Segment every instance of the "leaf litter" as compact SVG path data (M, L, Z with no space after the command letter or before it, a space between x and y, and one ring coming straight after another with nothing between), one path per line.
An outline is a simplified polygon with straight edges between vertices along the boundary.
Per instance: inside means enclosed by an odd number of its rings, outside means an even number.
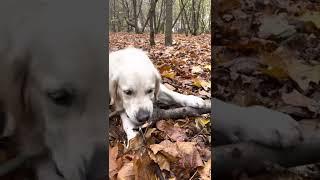
M211 124L209 115L204 115L196 118L174 119L159 120L153 127L149 127L142 131L142 136L135 137L130 143L129 148L125 148L125 135L118 118L113 118L110 122L110 129L114 129L109 134L109 179L134 179L145 180L160 179L160 177L167 179L206 179L210 178L211 163ZM211 99L211 44L210 46L211 35L207 34L196 36L188 36L177 34L173 34L173 46L167 47L164 46L164 35L158 34L155 39L156 44L153 48L149 44L149 34L122 33L110 33L109 44L110 51L118 50L130 46L142 49L148 53L150 58L158 69L162 77L164 85L170 89L180 93L198 96L207 99Z
M243 1L239 0L234 0L226 1L218 0L216 16L214 20L215 26L213 30L214 35L213 50L213 61L215 65L212 78L213 83L212 92L212 96L243 106L258 105L262 105L289 114L297 121L308 119L319 123L320 115L320 26L320 3L315 1L291 0L274 0L270 1L250 0ZM314 179L319 177L320 170L319 165L314 164L309 172L300 169L301 172L295 171L289 175L277 174L268 175L264 174L253 178L254 179Z

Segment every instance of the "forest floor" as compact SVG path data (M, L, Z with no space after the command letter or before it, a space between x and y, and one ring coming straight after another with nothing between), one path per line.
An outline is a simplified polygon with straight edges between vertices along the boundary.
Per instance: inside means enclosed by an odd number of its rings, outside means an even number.
M166 179L210 179L211 161L211 128L210 115L206 114L199 117L180 119L164 119L159 121L152 127L145 130L143 135L139 138L134 139L129 149L125 149L125 137L119 119L115 118L110 121L109 144L109 175L110 179L146 179L151 180L162 175ZM120 33L109 33L109 51L115 51L130 46L142 49L147 52L150 58L156 66L161 74L163 83L170 89L180 93L194 95L207 99L211 99L211 35L207 34L196 36L187 36L179 34L173 34L173 45L166 47L164 44L164 35L160 34L155 37L156 46L149 46L149 34Z
M213 49L214 68L212 70L212 81L214 82L212 86L212 96L230 102L244 106L257 105L262 105L275 110L288 114L296 120L300 122L306 119L319 124L320 114L320 14L320 6L319 2L301 0L249 1L229 0L231 1L219 1L215 19L213 32L214 36ZM298 167L290 170L285 168L285 171L277 172L273 174L263 175L259 177L254 177L251 179L291 179L319 179L320 175L320 164L310 164L312 165Z

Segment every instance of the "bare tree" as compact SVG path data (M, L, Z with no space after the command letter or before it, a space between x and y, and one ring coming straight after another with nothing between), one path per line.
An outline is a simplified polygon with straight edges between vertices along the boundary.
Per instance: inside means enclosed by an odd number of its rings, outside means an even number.
M154 12L152 11L151 0L122 0L118 1L114 0L111 0L109 5L110 5L109 17L110 31L117 32L125 30L129 32L141 33L153 31L155 34L160 33L164 33L168 30L166 26L167 21L167 9L166 5L168 0L154 0L155 4ZM171 30L174 30L179 33L184 33L188 34L197 35L204 32L206 33L210 32L210 8L211 0L171 0L172 4L172 9L171 14L172 18L171 25ZM153 13L151 16L151 12Z
M165 20L166 24L165 29L165 45L167 46L171 46L172 44L172 18L173 20L172 16L173 4L172 0L166 0L166 16Z
M154 29L154 25L155 13L155 9L157 0L150 0L150 7L151 5L149 18L150 20L150 24L149 22L150 26L150 45L153 46L155 45L154 34L155 34Z

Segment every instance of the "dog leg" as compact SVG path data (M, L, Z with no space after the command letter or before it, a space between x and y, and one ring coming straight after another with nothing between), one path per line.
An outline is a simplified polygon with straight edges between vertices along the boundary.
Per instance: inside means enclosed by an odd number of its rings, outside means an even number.
M205 102L203 99L193 95L186 95L175 92L169 89L165 86L162 84L160 84L160 88L159 99L160 102L165 104L168 105L172 105L187 106L197 108L201 108L205 106Z
M128 146L131 139L132 139L138 135L138 131L136 131L133 129L137 127L130 121L130 120L125 113L121 113L120 117L121 117L123 127L125 132L127 136L127 143L128 141L127 146Z

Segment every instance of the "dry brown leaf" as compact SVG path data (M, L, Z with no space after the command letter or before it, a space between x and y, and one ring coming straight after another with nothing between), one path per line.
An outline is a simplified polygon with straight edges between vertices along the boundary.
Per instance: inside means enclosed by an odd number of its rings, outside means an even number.
M154 162L158 164L161 170L165 170L170 171L170 164L168 160L164 155L160 153L154 154L150 151L148 152L150 157Z
M160 143L161 144L156 144L150 145L150 149L152 150L154 154L156 154L160 151L162 151L170 155L170 156L177 157L178 157L179 153L177 149L177 148L176 144L175 144L168 140L165 140Z
M164 132L169 136L171 140L176 141L183 141L187 140L187 136L185 130L181 128L173 126L173 125L164 120L160 120L162 121L158 121L156 125L158 129Z
M114 177L117 173L118 167L117 162L118 150L118 146L112 147L112 149L109 145L109 176L110 178Z
M171 71L171 66L165 64L165 65L160 66L158 69L160 73L161 74L165 72L166 70L167 72Z
M292 61L292 62L288 64L289 75L290 75L292 79L296 81L302 89L306 91L308 89L309 85L310 81L311 82L319 83L320 79L320 65L314 66L306 65L301 63L297 61Z
M289 75L293 80L297 82L300 87L305 91L308 89L309 85L310 82L319 83L320 79L320 65L313 66L304 64L300 62L300 60L295 57L293 52L285 48L278 48L275 54L282 58L278 60L280 60L285 63L284 69L285 67Z
M193 66L191 72L192 74L196 74L201 73L203 72L202 68L199 66Z
M144 180L142 179L151 180L157 180L157 177L153 168L151 168L155 166L152 166L152 161L146 152L134 160L133 163L135 178L137 180L139 179Z
M184 164L183 166L194 168L201 166L203 166L203 163L199 153L196 146L197 143L195 142L177 142L177 146L180 152L183 154L181 159L180 162Z
M133 162L128 162L130 163L125 163L119 171L117 177L118 180L134 180L135 176L133 166L134 165Z
M198 172L202 180L210 180L211 178L211 158L205 163L204 167L200 167L198 168Z
M145 138L147 139L151 137L152 133L156 131L156 128L150 128L150 130L149 128L145 134Z
M319 113L320 111L320 103L319 103L312 99L305 96L298 92L298 91L295 90L290 93L282 95L282 99L285 103L290 105L304 107L308 108L311 112Z

